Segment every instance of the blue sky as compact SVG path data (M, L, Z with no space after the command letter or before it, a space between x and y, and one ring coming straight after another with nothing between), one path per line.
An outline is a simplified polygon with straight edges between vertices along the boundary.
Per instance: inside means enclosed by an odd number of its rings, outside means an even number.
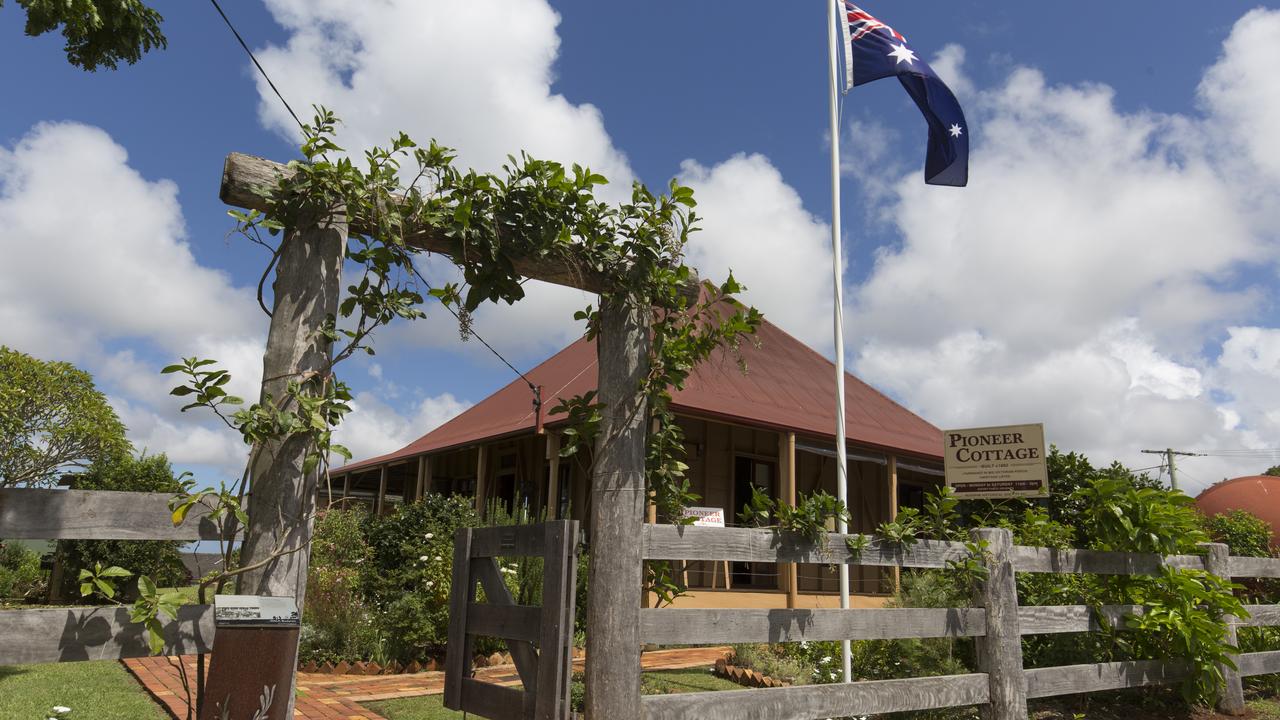
M1280 9L1252 3L980 3L965 0L864 6L900 31L948 79L965 105L972 133L971 187L959 191L922 185L924 121L895 82L872 83L846 97L842 127L850 369L942 427L1043 420L1051 440L1097 457L1153 465L1138 449L1168 446L1221 454L1253 448L1252 456L1192 458L1182 466L1196 485L1267 467L1280 443L1280 316L1276 307L1280 92L1267 71L1280 63ZM830 353L825 22L822 3L441 2L344 3L273 0L224 6L297 111L322 101L345 118L348 147L383 141L396 129L459 147L463 161L489 169L512 150L585 163L625 183L632 177L659 187L676 174L698 190L706 225L689 255L710 276L734 268L768 318ZM235 238L216 191L222 159L231 149L285 159L294 156L289 122L209 4L161 4L170 48L114 72L85 73L66 64L58 37L24 38L18 7L0 8L0 63L11 69L0 124L0 240L10 261L0 271L0 341L43 357L70 360L95 373L138 441L213 479L237 466L235 437L175 411L154 371L181 353L219 356L252 388L264 324L251 298L264 255ZM361 454L392 450L510 380L510 372L471 343L462 345L443 312L427 322L385 332L379 358L345 370L360 396L346 439ZM574 337L570 311L591 301L580 293L540 287L522 307L481 312L476 328L522 368L532 365ZM432 277L450 278L450 268L433 261Z

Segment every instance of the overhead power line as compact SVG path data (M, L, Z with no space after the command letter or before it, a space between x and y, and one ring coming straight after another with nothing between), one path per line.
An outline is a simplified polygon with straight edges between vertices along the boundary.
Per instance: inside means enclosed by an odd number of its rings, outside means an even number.
M210 0L212 4L249 57L257 69L301 129L305 126L266 72L253 53L229 19L216 0Z

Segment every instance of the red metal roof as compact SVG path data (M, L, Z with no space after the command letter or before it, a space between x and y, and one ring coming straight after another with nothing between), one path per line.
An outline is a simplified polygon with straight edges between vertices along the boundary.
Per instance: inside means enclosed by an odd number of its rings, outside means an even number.
M740 424L784 430L830 439L834 437L834 363L765 320L756 335L757 345L745 342L741 352L748 371L742 374L734 357L725 351L712 357L690 376L684 389L673 394L674 409L680 414L701 416ZM336 474L535 429L531 392L523 381L517 379L461 414L398 451L331 469ZM846 430L848 441L940 461L943 438L939 429L846 372ZM543 386L544 412L570 397L595 389L597 380L595 344L581 338L525 374L532 383ZM562 421L560 416L543 416L549 426Z
M1195 500L1197 506L1203 514L1209 516L1226 513L1232 510L1244 510L1264 520L1271 526L1273 533L1271 542L1274 547L1280 548L1280 477L1260 475L1240 477L1218 483L1203 491Z

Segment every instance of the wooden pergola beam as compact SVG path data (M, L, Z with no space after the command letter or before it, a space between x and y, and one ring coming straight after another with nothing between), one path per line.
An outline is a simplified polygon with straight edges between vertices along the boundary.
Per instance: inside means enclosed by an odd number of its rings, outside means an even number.
M219 197L229 205L245 209L264 211L267 204L263 194L276 186L279 178L293 173L287 165L259 157L233 152L225 160ZM599 294L604 287L605 279L597 273L581 270L588 264L567 262L562 258L530 258L510 257L514 270L521 276ZM406 241L413 249L446 255L454 259L454 242L430 227L414 228L407 235ZM700 289L700 282L695 272L683 288L683 294L692 301L697 299ZM361 234L367 231L358 220L349 227L351 232Z

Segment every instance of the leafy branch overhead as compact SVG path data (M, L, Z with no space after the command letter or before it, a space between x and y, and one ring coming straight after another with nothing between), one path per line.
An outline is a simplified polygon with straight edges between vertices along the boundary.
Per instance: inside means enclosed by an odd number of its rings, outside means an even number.
M101 67L115 70L121 61L134 65L148 51L167 47L167 41L161 30L162 15L138 0L16 0L16 4L27 12L25 34L36 37L61 28L68 62L86 71L95 71Z

